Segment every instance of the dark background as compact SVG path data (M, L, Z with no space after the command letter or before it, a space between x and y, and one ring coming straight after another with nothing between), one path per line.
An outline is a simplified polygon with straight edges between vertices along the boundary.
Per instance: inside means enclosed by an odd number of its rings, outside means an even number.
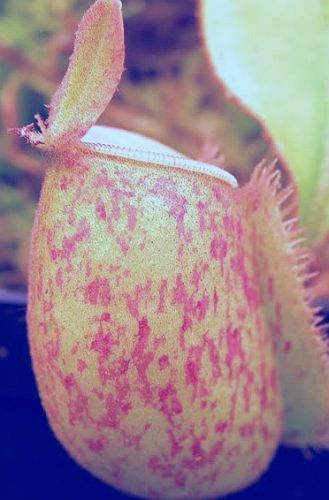
M40 403L32 371L27 341L24 305L0 304L0 500L103 500L128 498L127 496L105 485L80 468L68 455L56 439L48 425L45 415ZM270 467L257 483L241 493L229 496L233 500L309 500L329 500L329 489L327 481L329 472L329 452L311 452L306 458L300 450L281 447Z

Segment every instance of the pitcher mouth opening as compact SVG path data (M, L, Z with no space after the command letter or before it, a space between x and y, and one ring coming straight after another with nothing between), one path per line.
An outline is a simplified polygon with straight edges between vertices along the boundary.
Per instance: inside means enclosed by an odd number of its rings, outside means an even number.
M221 180L234 188L238 188L238 183L235 177L221 167L201 161L191 159L169 147L162 144L157 141L135 133L124 130L107 127L97 126L93 126L85 135L81 140L82 143L98 152L103 152L118 157L174 168L207 175ZM128 142L129 146L125 146Z

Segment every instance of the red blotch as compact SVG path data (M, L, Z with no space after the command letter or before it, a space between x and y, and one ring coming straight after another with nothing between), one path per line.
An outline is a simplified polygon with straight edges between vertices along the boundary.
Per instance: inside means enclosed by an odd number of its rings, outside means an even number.
M103 278L96 278L87 285L84 290L84 295L86 302L92 305L97 305L108 306L111 300L111 290L107 279Z
M128 394L124 391L123 393L116 398L113 394L109 394L106 401L106 414L102 417L100 421L101 425L112 428L119 428L120 417L123 415L127 415L131 409L131 403L127 398Z
M177 303L178 304L184 304L188 301L188 296L186 288L184 283L182 279L182 274L178 274L176 278L175 289L174 287L173 294L173 305Z
M169 422L172 422L173 417L178 414L182 413L183 410L180 401L178 400L176 388L170 382L166 387L159 390L159 397L160 401L159 408L161 412L165 414Z
M269 441L271 438L271 434L268 428L264 423L261 428L261 431L263 438L265 441Z
M134 197L135 195L134 191L130 187L129 181L126 185L127 185L128 189L118 189L118 182L109 177L109 173L107 169L103 168L100 173L97 177L94 185L96 188L105 187L110 195L109 197L111 201L112 205L113 212L112 216L117 219L120 215L120 206L122 203L122 201L128 200ZM125 183L123 178L120 178L121 186L124 186Z
M145 349L147 345L148 341L151 331L146 317L144 317L139 321L138 336L138 341L136 346L134 350L134 355L142 354Z
M176 228L179 238L184 241L185 244L190 242L192 237L190 232L185 230L184 219L187 212L187 208L189 203L187 199L179 194L174 183L166 181L166 183L162 182L158 182L154 190L158 196L162 198L166 204L169 210L169 215L175 218L176 222Z
M80 373L81 373L87 368L87 364L84 360L80 359L78 359L77 362L77 368Z
M219 237L215 237L211 242L210 247L210 253L211 255L215 260L222 261L224 260L228 252L228 245L226 241Z
M76 245L77 243L89 238L90 236L90 227L85 217L80 223L78 231L72 236L68 237L64 237L63 242L63 246L60 255L62 259L64 258L68 260L70 259L72 255L75 251Z
M244 307L239 306L237 312L238 317L241 322L244 322L246 319L248 314L246 308Z
M104 392L97 390L99 389L93 388L92 391L100 401L103 401L105 398Z
M207 295L204 295L202 299L197 302L196 307L196 315L197 319L199 322L203 320L205 317L208 309L209 303L209 299Z
M52 247L53 241L55 236L55 232L53 230L48 232L47 241L48 245L50 248L50 255L52 260L57 260L57 258L70 260L75 251L77 243L89 238L90 236L90 226L85 217L80 222L79 227L76 233L71 236L65 236L63 240L62 248Z
M250 437L254 435L255 431L255 426L254 422L252 422L239 427L239 432L241 437Z
M276 393L278 385L277 372L276 368L272 368L270 376L270 386L274 393L275 391Z
M215 425L215 432L220 433L222 433L226 431L228 427L228 422L226 421L218 421Z
M191 279L191 283L195 286L196 290L198 290L202 279L205 275L206 273L209 269L209 265L208 263L204 263L200 266L196 265L195 266L192 273Z
M75 386L75 380L73 375L71 374L64 377L63 382L64 387L68 390L73 389L71 388Z
M56 276L56 283L58 287L58 288L62 289L63 285L63 280L62 269L60 269L62 268L58 269Z
M54 332L55 334L55 338L48 341L45 346L47 355L47 358L49 362L55 361L59 358L60 348L61 332L58 326L56 324Z
M223 219L223 223L225 231L228 235L229 234L235 231L234 230L235 225L234 220L231 216L227 215L224 215Z
M258 443L255 441L253 441L250 446L249 449L251 453L255 453L258 449Z
M183 459L182 463L183 467L191 471L203 468L205 466L209 463L213 463L215 458L222 448L224 442L220 441L214 445L208 455L205 451L201 446L200 440L196 439L193 443L191 447L191 452L192 458Z
M104 449L104 447L107 442L107 441L105 437L101 437L97 439L94 439L96 440L90 439L86 440L86 443L90 451L95 452L93 453L100 454Z
M215 289L213 295L213 300L214 310L215 314L217 312L218 300L219 300L218 298L218 294L216 288Z
M176 469L175 465L167 457L163 457L162 461L159 456L154 455L150 457L148 462L148 466L151 470L161 474L162 477L166 479L173 479L175 486L182 488L184 487L186 482L186 478L184 474L180 471Z
M152 282L151 280L147 280L146 284L144 286L139 284L135 286L134 292L133 296L127 293L125 295L126 304L130 314L136 319L138 319L139 313L139 305L142 300L146 301L149 294L151 290Z
M262 408L265 409L267 406L269 401L268 400L268 380L266 376L266 369L265 362L262 360L260 367L261 386L260 387L259 391L260 397L260 403Z
M231 258L231 268L235 275L241 279L244 293L248 301L249 307L254 310L258 308L260 304L259 289L255 284L252 279L248 274L245 263L245 255L242 250L236 256ZM242 241L242 236L239 240Z
M208 457L208 461L212 464L223 449L224 441L222 440L218 440L211 448Z
M192 321L190 317L184 316L183 321L181 328L181 332L184 333L189 329L190 329L192 325Z
M203 457L204 455L204 453L201 447L201 444L199 440L195 440L191 448L192 456L196 458Z
M137 451L140 451L140 444L142 439L146 432L146 430L144 430L144 432L140 434L132 434L127 432L123 429L121 429L121 431L123 438L123 443L126 448L133 448Z
M200 380L201 362L203 350L200 346L190 346L187 357L187 361L185 365L185 384L193 386L193 400L195 399L197 392L197 386Z
M130 248L128 241L123 237L118 237L116 241L120 247L122 253L126 256Z
M192 320L188 316L184 315L183 322L180 328L179 336L179 340L180 346L182 350L185 350L185 340L184 335L186 331L192 327Z
M108 322L110 323L112 321L111 316L111 314L109 312L105 312L104 314L103 312L100 318L101 321Z
M168 355L164 355L159 358L158 362L160 369L161 371L169 366L169 360Z
M106 210L105 205L103 201L98 201L96 205L96 214L98 219L106 221Z
M68 401L69 419L70 423L73 425L82 421L87 411L87 405L88 401L87 397L80 393L79 392L76 399L71 399Z
M282 307L280 303L276 303L275 306L275 311L276 319L277 317L278 321L281 321L282 319Z
M189 384L196 385L198 381L199 369L195 362L190 360L186 365L186 369L185 373L186 377L186 383Z
M136 227L137 217L137 211L136 207L129 205L127 205L127 209L128 227L129 231L134 231Z
M60 180L60 190L64 191L68 191L67 190L70 184L72 184L72 181L69 180L67 176L63 176Z
M150 383L148 379L147 373L148 367L153 360L154 359L154 355L152 351L146 351L148 344L151 331L146 317L143 317L138 324L137 340L135 344L134 348L132 352L132 359L135 366L137 370L138 377L141 387L139 390L141 396L146 404L150 404L152 399L152 393Z
M169 436L171 444L171 457L173 458L179 454L182 450L182 447L180 443L185 438L178 440L176 438L172 430L170 428L167 432Z
M155 352L160 346L162 346L166 344L166 336L164 335L158 335L160 336L156 336L153 341L153 346Z
M167 292L167 279L162 279L161 282L161 284L159 288L159 300L157 308L157 313L163 313L165 308L165 296Z
M248 413L250 409L250 405L251 395L254 389L253 385L254 383L254 375L248 368L245 373L246 375L246 382L243 388L244 408L245 412Z
M225 358L226 363L229 368L229 375L231 380L233 373L233 363L236 358L240 359L241 363L243 363L245 358L242 346L241 337L240 333L237 329L233 329L229 328L226 335L228 353L227 351L226 360Z
M80 342L75 342L72 347L71 349L71 353L72 355L76 355L80 347Z
M212 372L212 376L215 381L216 381L221 377L222 373L221 374L220 364L219 353L216 347L214 340L206 335L205 334L204 339L204 340L208 348L209 357L210 363L211 361Z
M204 233L207 229L206 217L207 213L207 205L204 203L200 201L197 203L197 207L199 218L199 228L201 233Z
M91 344L91 350L95 351L101 355L106 357L112 352L112 348L113 346L118 344L118 341L114 340L112 335L108 333L104 334L102 330L98 330L97 334L95 335L93 340Z

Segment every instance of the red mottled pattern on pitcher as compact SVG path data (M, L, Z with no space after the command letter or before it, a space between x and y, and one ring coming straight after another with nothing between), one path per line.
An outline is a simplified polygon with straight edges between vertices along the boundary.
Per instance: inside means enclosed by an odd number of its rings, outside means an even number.
M247 232L232 188L216 179L181 171L137 165L89 153L75 159L74 167L67 168L66 157L61 157L48 171L33 233L29 306L29 323L33 360L44 405L55 433L79 462L104 480L128 492L155 498L202 498L222 494L242 487L259 476L267 466L277 445L281 430L281 401L271 344L261 307L250 245L246 244Z

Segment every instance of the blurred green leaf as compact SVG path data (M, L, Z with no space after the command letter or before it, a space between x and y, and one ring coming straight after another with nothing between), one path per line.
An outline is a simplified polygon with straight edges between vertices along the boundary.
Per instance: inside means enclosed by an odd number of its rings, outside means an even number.
M13 16L8 19L7 17L0 19L0 34L2 40L3 40L11 46L15 45L20 45L32 36L33 32L32 26L28 23L24 22L23 18Z
M12 47L18 47L33 56L43 49L37 43L40 38L48 38L52 35L61 31L63 24L63 19L67 14L72 15L76 14L78 16L91 4L91 0L35 0L22 2L21 0L2 0L0 24L0 40Z
M308 226L310 236L316 240L329 231L329 189L328 132L329 94L328 90L329 74L329 43L328 30L329 0L297 0L268 2L261 0L201 0L201 20L206 43L216 73L233 92L250 110L261 118L273 137L279 150L292 169L299 189L303 222Z

